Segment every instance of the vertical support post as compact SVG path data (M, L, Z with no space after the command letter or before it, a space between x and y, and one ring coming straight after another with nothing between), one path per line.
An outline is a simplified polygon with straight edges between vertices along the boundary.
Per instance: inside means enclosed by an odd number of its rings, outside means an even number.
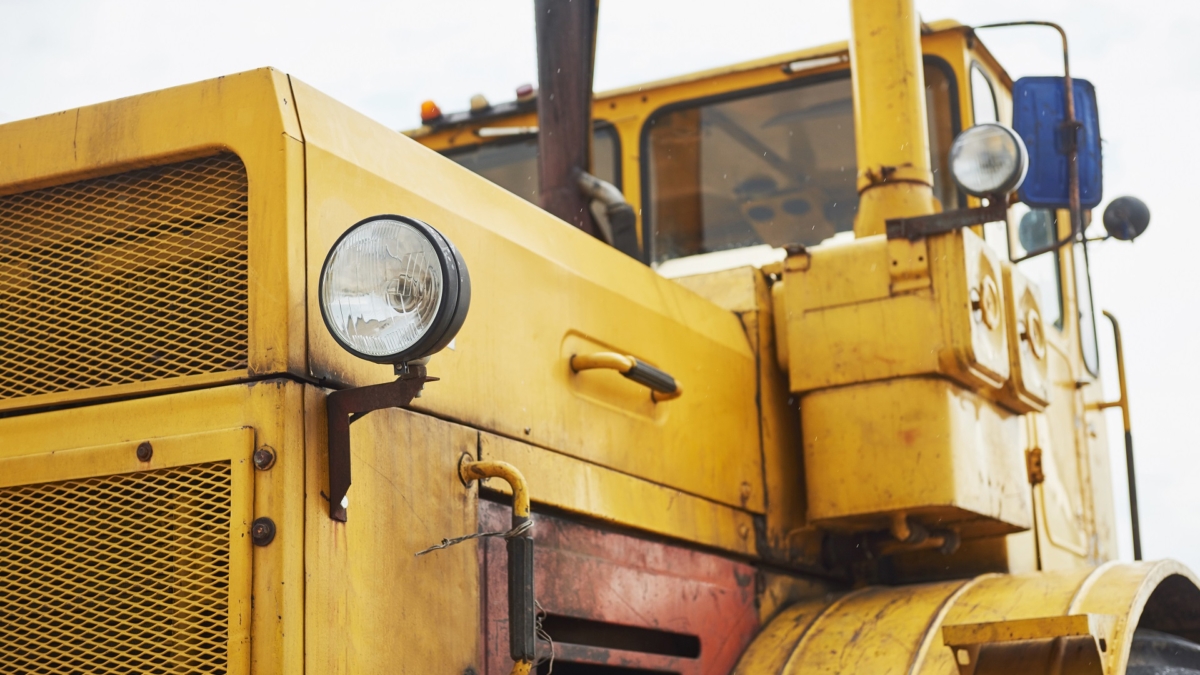
M852 38L850 48L858 170L857 185L860 199L855 226L856 237L884 234L886 220L934 213L923 67L921 55L919 19L912 0L851 0Z
M1113 332L1118 374L1120 397L1114 404L1100 404L1100 409L1113 406L1121 408L1124 432L1125 450L1134 560L1142 561L1142 552L1133 447L1129 406L1123 351L1123 346L1119 324L1115 316L1105 309L1102 313L1108 318L1113 328Z
M598 0L534 0L539 89L537 98L540 199L542 208L594 236L598 233L589 210L589 200L578 187L577 174L590 169L592 86Z

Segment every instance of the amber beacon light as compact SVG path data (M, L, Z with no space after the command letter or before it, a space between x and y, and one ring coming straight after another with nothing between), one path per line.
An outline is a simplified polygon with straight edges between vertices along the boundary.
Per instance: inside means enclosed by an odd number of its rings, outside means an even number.
M338 239L324 261L319 282L319 305L326 327L340 345L355 356L378 363L405 364L433 355L448 345L463 325L470 303L470 280L464 260L455 246L435 228L419 220L397 215L379 215L357 222Z

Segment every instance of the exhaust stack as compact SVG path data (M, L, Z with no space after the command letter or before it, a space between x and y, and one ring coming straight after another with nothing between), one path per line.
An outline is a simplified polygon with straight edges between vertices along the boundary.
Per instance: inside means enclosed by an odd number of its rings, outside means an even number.
M590 170L592 87L598 4L597 0L534 0L538 64L538 134L540 198L542 208L592 235L597 236L597 228L589 211L589 198L580 190L577 175Z
M855 224L855 235L861 237L885 233L885 219L929 214L934 212L923 68L920 43L919 18L912 0L851 0L852 36L850 51L857 147L859 209Z

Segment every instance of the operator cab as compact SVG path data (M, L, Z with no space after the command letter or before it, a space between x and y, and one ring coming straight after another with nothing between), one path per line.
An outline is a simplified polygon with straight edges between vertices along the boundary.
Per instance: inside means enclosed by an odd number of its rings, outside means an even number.
M784 259L784 246L811 246L851 238L858 203L853 99L847 44L839 43L702 73L596 95L593 107L592 173L620 189L639 214L637 251L626 251L669 278L749 264L757 266ZM538 203L536 92L522 84L515 101L492 105L476 95L470 110L442 115L431 102L423 106L423 127L407 133L452 160L533 203ZM984 75L980 60L1007 79L985 51L964 60L963 28L954 22L940 22L926 29L924 70L935 197L945 211L967 205L948 174L948 149L963 125L963 82L974 58L974 72Z
M843 42L603 93L593 99L592 173L620 190L638 215L636 244L623 251L655 268L663 277L678 278L747 266L761 267L784 260L787 248L823 246L852 240L858 198L855 123L848 45ZM1012 124L1014 82L969 28L950 20L921 26L929 144L934 196L942 212L981 206L980 199L959 191L951 176L948 151L961 131L982 123ZM538 203L536 91L523 84L515 101L492 105L476 95L469 111L423 117L424 126L407 133L427 146L533 203ZM1062 282L1070 275L1082 316L1080 340L1089 372L1097 372L1097 353L1086 258L1082 245L1063 250L1072 264L1048 249L1067 226L1066 213L1016 204L1009 208L1008 221L972 227L1001 257L1013 260L1038 286L1047 324L1062 332L1068 304ZM1037 249L1050 253L1021 259Z

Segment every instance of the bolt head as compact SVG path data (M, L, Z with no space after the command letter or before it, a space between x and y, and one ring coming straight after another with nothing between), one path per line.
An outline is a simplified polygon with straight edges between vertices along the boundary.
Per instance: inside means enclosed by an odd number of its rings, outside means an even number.
M137 446L136 453L137 459L141 462L149 462L153 455L153 446L148 442L142 442Z
M273 467L276 460L275 452L268 446L264 446L254 451L252 459L253 463L256 469L261 470L267 470Z
M272 542L276 534L276 526L272 519L265 517L261 517L254 520L251 527L251 537L254 544L258 546L267 546Z

